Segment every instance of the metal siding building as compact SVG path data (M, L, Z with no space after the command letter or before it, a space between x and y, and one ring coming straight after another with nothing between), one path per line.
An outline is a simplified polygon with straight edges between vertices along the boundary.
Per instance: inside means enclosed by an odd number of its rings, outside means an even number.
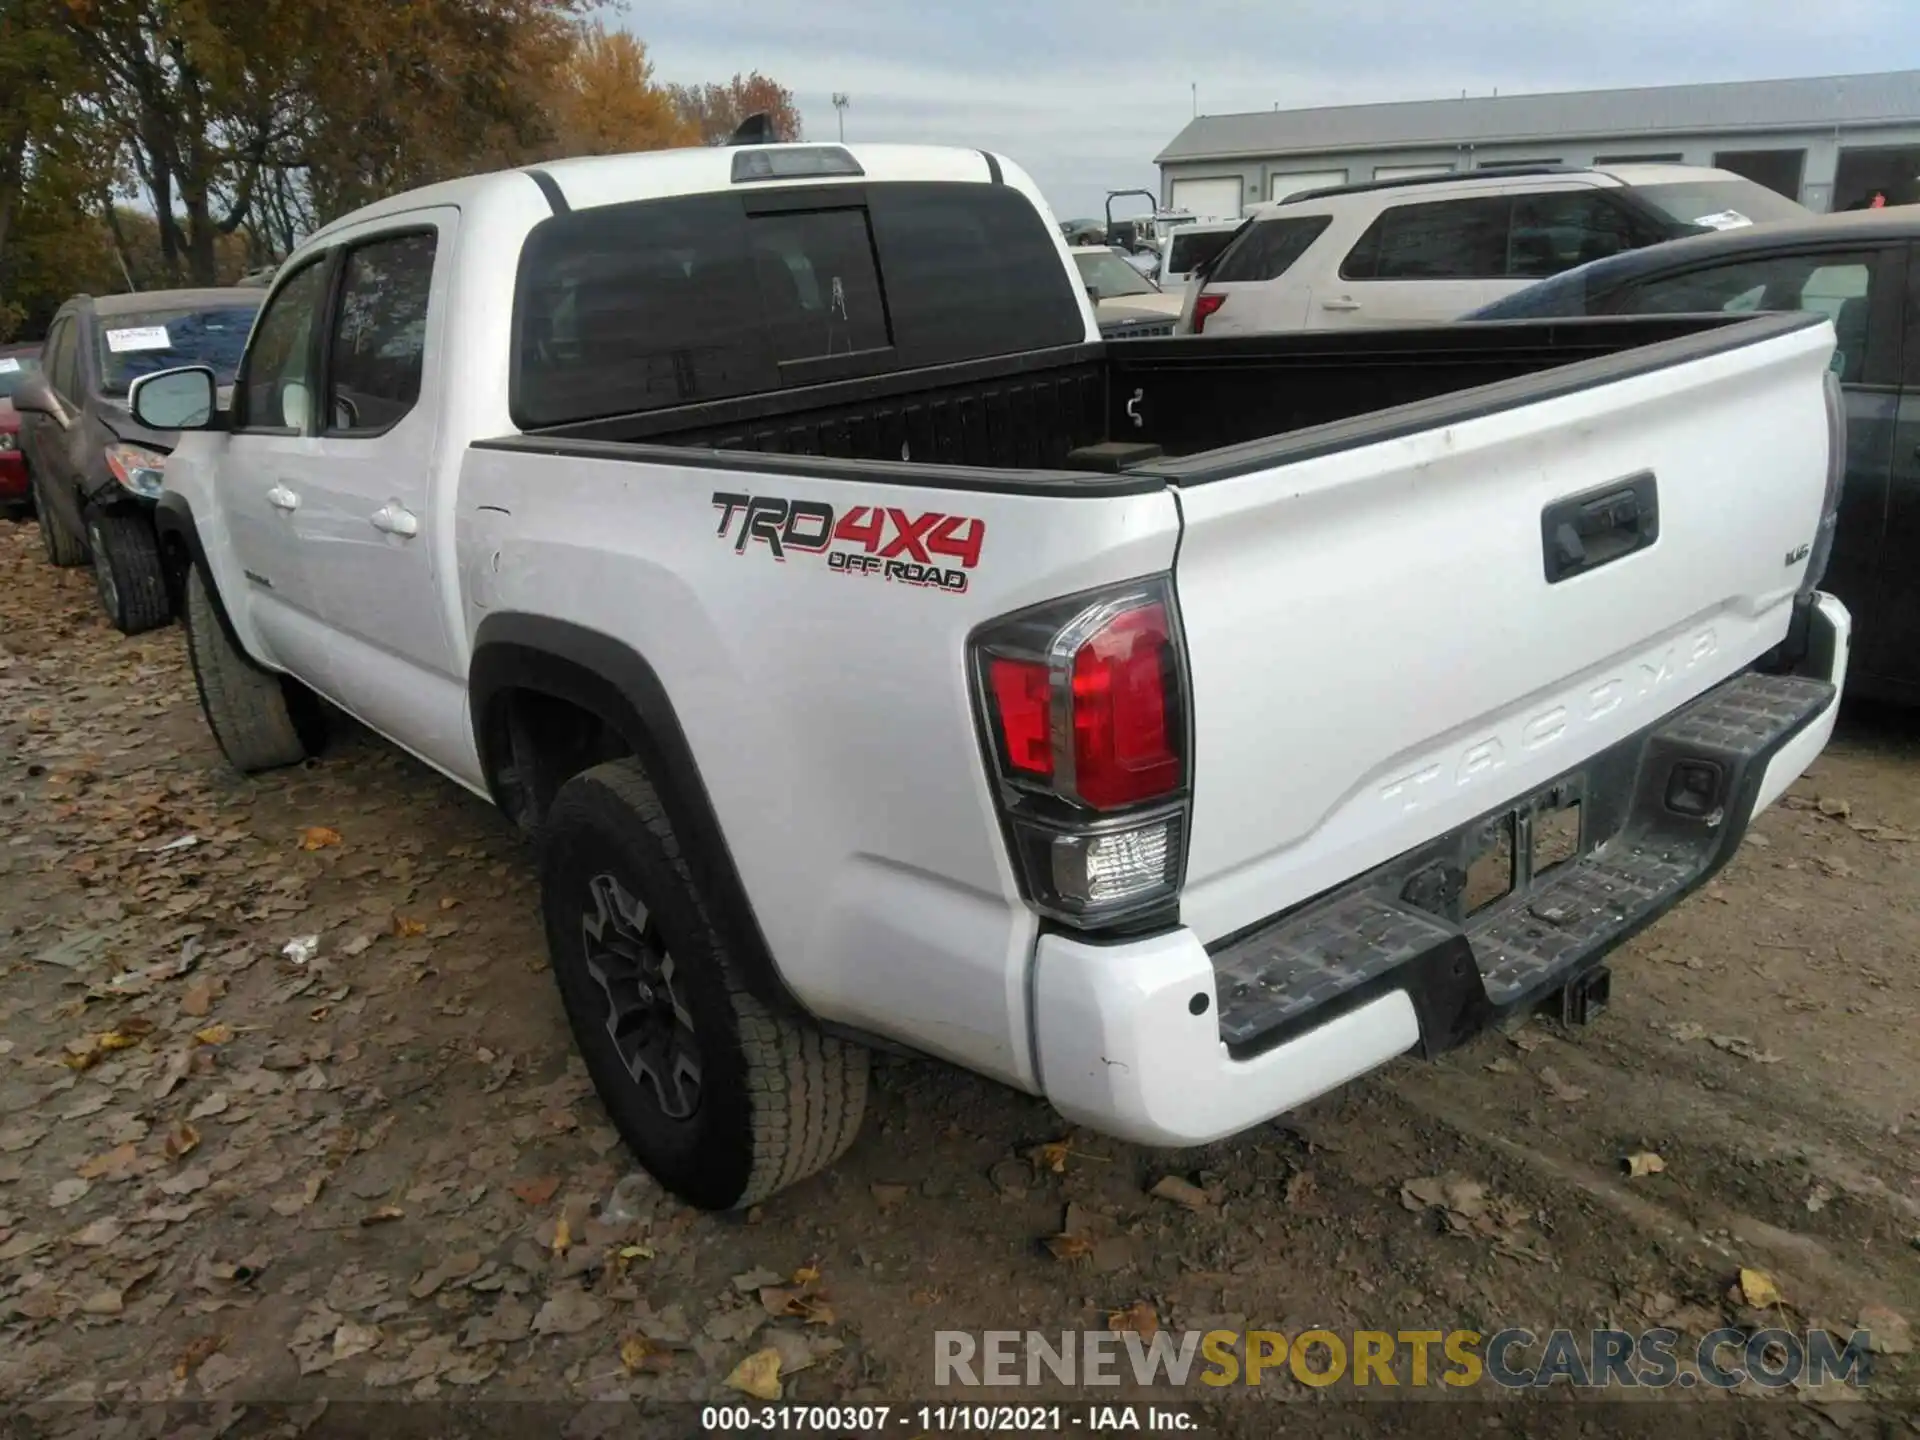
M1205 214L1239 214L1244 205L1308 188L1414 174L1547 162L1578 165L1660 160L1735 169L1819 211L1854 207L1879 190L1894 204L1920 202L1920 70L1866 75L1405 102L1196 117L1159 155L1163 202Z

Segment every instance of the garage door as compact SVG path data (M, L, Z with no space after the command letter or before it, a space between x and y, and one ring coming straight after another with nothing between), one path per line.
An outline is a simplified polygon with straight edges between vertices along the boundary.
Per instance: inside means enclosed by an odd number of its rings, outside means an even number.
M1348 184L1348 174L1345 169L1334 170L1275 173L1269 176L1269 200L1280 201L1307 190Z
M1200 219L1234 219L1240 216L1242 209L1242 183L1238 178L1173 180L1170 207L1177 212L1189 213Z

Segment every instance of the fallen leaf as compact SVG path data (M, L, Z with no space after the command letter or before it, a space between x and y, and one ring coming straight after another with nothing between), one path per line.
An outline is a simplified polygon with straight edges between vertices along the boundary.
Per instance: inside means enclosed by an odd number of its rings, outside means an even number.
M630 1376L644 1368L652 1368L648 1362L663 1359L667 1353L642 1335L629 1335L621 1343L619 1353L622 1366Z
M568 1217L563 1214L556 1221L551 1247L553 1253L558 1256L563 1256L572 1243L571 1226Z
M397 914L393 917L392 933L401 938L416 938L426 934L428 928L425 922Z
M1710 1038L1710 1043L1717 1048L1755 1063L1764 1064L1779 1063L1783 1057L1763 1050L1752 1041L1742 1037L1723 1035L1715 1035Z
M1109 1312L1107 1316L1107 1329L1112 1332L1131 1332L1150 1340L1158 1333L1160 1326L1155 1308L1147 1300L1137 1300L1124 1309Z
M207 1335L193 1339L176 1360L173 1369L174 1378L181 1380L187 1379L221 1348L224 1342L221 1336Z
M533 1333L567 1335L578 1334L598 1324L608 1311L606 1306L583 1291L575 1289L563 1291L549 1299L540 1309L533 1322Z
M1739 1271L1738 1284L1741 1297L1748 1306L1758 1309L1775 1307L1783 1303L1783 1298L1775 1280L1769 1273L1755 1269L1743 1268Z
M158 1187L162 1193L176 1198L197 1192L211 1183L211 1171L205 1167L197 1167L161 1181Z
M1066 1173L1068 1159L1072 1152L1067 1142L1057 1141L1044 1143L1034 1148L1031 1155L1037 1165L1056 1174Z
M94 1221L72 1236L71 1241L74 1245L86 1248L99 1248L112 1244L123 1231L123 1223L117 1217L107 1216Z
M340 846L343 838L339 832L331 828L323 826L314 826L303 830L300 846L302 850L310 852L329 847Z
M383 1338L383 1333L378 1327L346 1321L340 1324L333 1334L331 1350L334 1361L349 1359L374 1350Z
M203 1045L216 1046L228 1043L234 1038L234 1030L224 1022L217 1022L211 1025L194 1031L194 1039Z
M1062 1233L1045 1239L1044 1243L1055 1258L1065 1261L1076 1261L1089 1257L1094 1250L1094 1242L1084 1236L1070 1233Z
M1913 1347L1909 1322L1904 1316L1884 1305L1870 1304L1861 1307L1856 1327L1869 1333L1870 1348L1874 1353L1892 1355L1912 1353Z
M1639 1178L1666 1171L1666 1164L1662 1157L1652 1152L1636 1152L1623 1158L1629 1178Z
M109 1316L121 1314L124 1310L124 1291L111 1287L90 1293L81 1303L82 1312L90 1315Z
M250 1372L248 1366L226 1355L217 1353L209 1357L202 1365L196 1377L203 1393L211 1394L240 1379Z
M359 1225L364 1228L399 1220L404 1218L405 1212L398 1207L388 1205L379 1208L360 1218Z
M791 1284L798 1286L812 1286L817 1284L822 1277L822 1273L816 1266L809 1265L801 1267L794 1272L791 1278Z
M883 1212L889 1210L905 1201L910 1194L910 1187L904 1184L886 1183L875 1183L870 1186L870 1194Z
M225 1092L213 1092L195 1105L189 1112L188 1120L196 1120L217 1116L229 1110L229 1100Z
M84 1162L76 1172L82 1180L108 1178L118 1178L127 1173L138 1160L138 1151L134 1144L126 1143Z
M197 1018L205 1017L210 1012L214 998L212 984L202 981L190 986L181 996L180 1007L183 1013L190 1017Z
M192 1125L184 1122L178 1122L170 1128L165 1138L163 1147L166 1154L170 1159L179 1159L191 1153L201 1142L201 1135Z
M1553 1099L1558 1102L1572 1104L1586 1100L1590 1093L1588 1089L1565 1082L1551 1066L1542 1066L1537 1073L1537 1078Z
M50 1190L47 1202L51 1209L64 1209L84 1198L92 1188L90 1181L84 1178L60 1180Z
M1669 1034L1677 1041L1688 1042L1704 1038L1706 1031L1704 1026L1697 1022L1684 1021L1666 1027Z
M1510 1042L1524 1053L1530 1053L1548 1041L1550 1037L1539 1031L1528 1029L1523 1029L1507 1037Z
M729 1373L724 1382L725 1386L768 1402L778 1400L781 1395L780 1375L781 1357L777 1349L767 1348L747 1356Z
M1212 1203L1207 1193L1180 1176L1170 1174L1157 1181L1148 1192L1151 1196L1172 1202L1197 1213L1212 1209Z
M479 1269L483 1257L478 1250L460 1253L447 1257L418 1276L409 1288L410 1295L416 1299L426 1299L450 1282L463 1279Z
M1819 799L1817 807L1820 814L1829 818L1846 819L1852 814L1850 802L1843 798L1827 797L1823 796Z
M1506 1074L1517 1073L1518 1067L1512 1061L1503 1056L1496 1057L1485 1065L1485 1069L1491 1073L1500 1074Z
M512 1194L530 1206L541 1207L549 1203L557 1191L560 1182L558 1177L549 1176L515 1183L509 1187Z
M755 1294L763 1288L781 1285L786 1278L780 1273L763 1267L732 1276L731 1283L735 1291L745 1294Z

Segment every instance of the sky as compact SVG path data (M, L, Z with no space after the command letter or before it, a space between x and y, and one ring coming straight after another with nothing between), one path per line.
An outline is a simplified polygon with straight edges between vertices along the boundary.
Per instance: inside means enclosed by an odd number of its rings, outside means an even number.
M834 91L852 97L845 116L848 141L950 144L1003 152L1033 174L1059 218L1100 214L1108 189L1159 187L1153 159L1195 112L1215 114L1323 105L1592 88L1839 74L1920 67L1920 6L1909 0L1448 0L922 0L667 0L633 0L615 20L647 43L660 81L699 82L759 70L793 90L810 140L837 136Z

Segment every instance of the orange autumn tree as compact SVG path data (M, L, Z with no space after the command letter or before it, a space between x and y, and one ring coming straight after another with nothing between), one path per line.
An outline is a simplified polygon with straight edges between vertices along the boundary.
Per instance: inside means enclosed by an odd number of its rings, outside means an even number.
M697 144L724 145L743 120L760 112L771 116L775 137L786 142L803 139L801 120L792 91L756 71L746 75L736 74L729 83L669 87L680 116L697 132Z
M623 30L610 31L598 23L578 29L572 51L555 75L550 111L553 157L622 153L697 144L698 133L680 114L668 89L653 83L653 67L643 42Z

